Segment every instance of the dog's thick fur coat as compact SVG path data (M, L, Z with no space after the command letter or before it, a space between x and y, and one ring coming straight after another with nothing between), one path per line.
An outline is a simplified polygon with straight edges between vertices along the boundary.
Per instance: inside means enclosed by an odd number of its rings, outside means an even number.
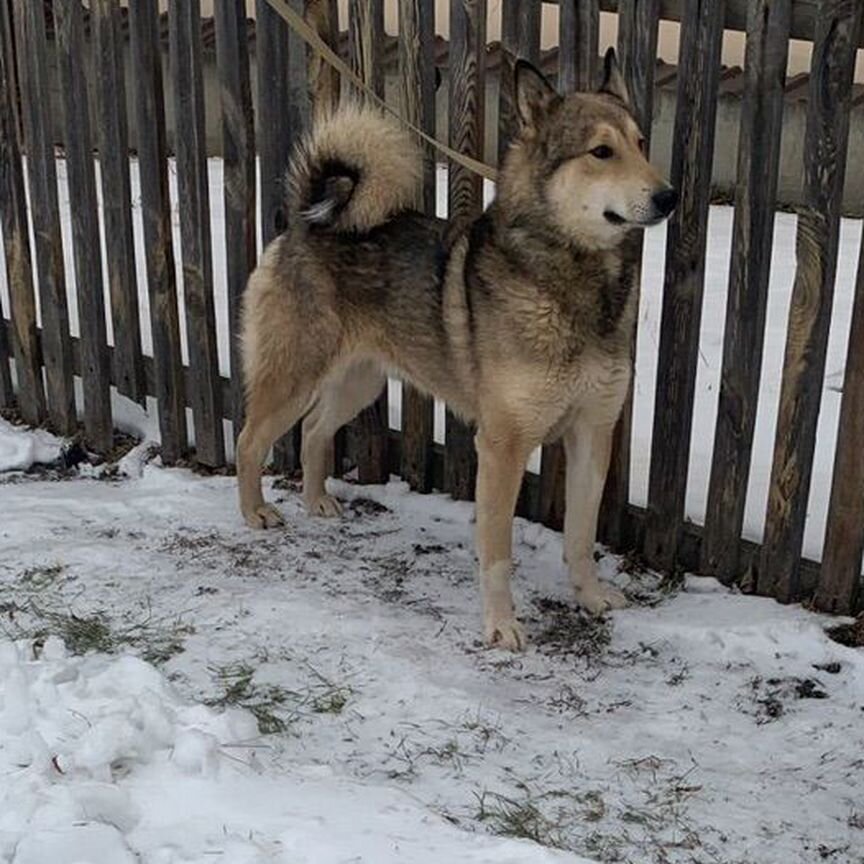
M248 418L238 442L237 461L241 510L254 528L281 525L281 515L261 497L260 468L272 443L302 417L304 500L312 514L337 515L340 505L323 489L334 432L378 396L391 373L447 402L451 409L478 425L477 540L487 642L516 650L525 644L510 592L512 518L526 461L536 445L563 437L567 457L565 555L578 601L593 613L622 605L622 595L597 580L593 556L598 510L609 460L612 432L630 385L636 302L633 290L639 229L669 215L675 196L645 158L613 55L600 93L559 96L533 67L518 63L515 86L521 129L503 163L495 202L460 238L446 239L445 223L412 211L421 157L405 130L374 112L347 108L318 125L297 155L290 173L289 228L269 246L247 286L242 331Z

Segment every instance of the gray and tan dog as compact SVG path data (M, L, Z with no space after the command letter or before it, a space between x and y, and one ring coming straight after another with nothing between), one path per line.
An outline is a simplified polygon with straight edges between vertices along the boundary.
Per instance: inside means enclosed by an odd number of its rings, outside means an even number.
M676 194L645 159L643 138L628 108L628 96L613 53L609 52L600 91L560 96L532 65L517 63L515 89L520 129L503 163L494 203L461 237L445 242L445 223L411 210L422 160L409 135L393 122L369 110L345 109L318 124L296 157L290 173L289 227L266 251L246 291L242 335L248 418L238 442L237 464L241 510L248 525L264 529L282 524L281 514L261 496L261 466L272 444L302 417L304 499L310 513L333 517L341 508L323 487L334 433L379 395L390 373L439 398L477 427L477 541L487 643L516 650L526 642L516 617L510 588L512 519L527 458L538 445L563 437L567 456L565 556L578 602L594 614L623 605L623 596L597 579L593 554L599 505L609 462L612 434L630 384L636 300L633 290L639 229L662 221L675 207Z

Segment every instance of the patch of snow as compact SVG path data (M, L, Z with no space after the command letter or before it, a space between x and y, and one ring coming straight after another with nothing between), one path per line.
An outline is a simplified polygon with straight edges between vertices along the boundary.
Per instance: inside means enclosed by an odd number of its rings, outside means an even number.
M67 656L63 643L52 637L35 653L32 643L0 641L0 774L0 860L14 864L167 864L221 860L234 864L274 862L289 864L342 864L346 862L438 864L443 861L470 864L578 864L585 859L512 840L463 833L399 790L349 781L330 769L303 764L274 766L251 713L238 708L218 712L185 700L156 668L133 656Z
M0 473L11 471L25 471L38 464L51 464L60 457L63 447L63 441L44 430L15 426L0 417Z
M252 532L239 519L234 478L206 477L141 461L138 477L0 483L0 860L4 864L275 862L287 864L577 863L587 861L808 864L825 856L836 864L862 864L864 805L860 792L864 738L864 654L828 640L821 615L728 591L712 579L688 578L681 591L604 554L600 573L629 593L637 605L598 623L582 617L571 605L559 534L519 519L515 525L516 594L532 645L519 657L482 649L471 506L438 495L416 496L400 483L377 487L329 484L346 502L344 518L333 521L307 518L295 487L268 479L267 491L288 517L285 530Z

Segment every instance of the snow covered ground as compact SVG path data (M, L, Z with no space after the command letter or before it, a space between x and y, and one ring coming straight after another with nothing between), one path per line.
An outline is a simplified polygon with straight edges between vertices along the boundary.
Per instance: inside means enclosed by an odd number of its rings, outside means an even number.
M686 511L687 517L700 524L704 518L712 453L721 364L733 215L730 207L711 207L705 287ZM761 540L769 484L789 303L795 270L795 215L777 214L766 332L766 346L752 467L745 516L745 537ZM837 282L812 486L804 542L805 556L820 559L829 494L856 269L861 239L861 221L845 219L842 224ZM644 506L647 496L665 250L665 226L646 233L636 365L631 501ZM221 160L210 160L210 200L214 263L214 284L221 373L229 374L227 300ZM132 161L132 178L143 351L151 353L151 344L136 161ZM72 333L78 333L71 237L71 209L63 161L59 161L58 172ZM176 178L172 163L171 177L178 284L182 297L182 275ZM400 426L400 390L395 381L391 386L391 426ZM446 170L439 167L439 213L446 213ZM8 318L8 297L4 268L0 268L0 304ZM444 412L439 404L436 420L436 439L443 442ZM181 302L181 334L184 358L188 357L183 309ZM539 471L539 454L529 466ZM487 200L494 190L487 184Z
M289 517L285 530L257 534L244 527L236 511L234 479L160 467L145 443L111 466L57 464L0 474L0 860L4 864L391 864L575 864L586 861L685 864L862 864L864 860L864 653L828 639L824 617L724 590L710 579L667 582L611 555L601 557L601 571L629 594L634 606L598 622L583 618L570 606L558 534L518 520L516 589L532 644L523 656L486 651L479 644L479 607L473 560L471 506L407 492L401 484L369 488L333 484L350 503L339 522L307 519L294 486L270 478L268 490ZM45 439L28 451L47 460L61 443ZM23 432L0 424L0 448Z

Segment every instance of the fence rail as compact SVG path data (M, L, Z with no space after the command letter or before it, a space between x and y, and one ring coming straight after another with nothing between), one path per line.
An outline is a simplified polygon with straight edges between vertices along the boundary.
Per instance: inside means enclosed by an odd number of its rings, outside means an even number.
M680 21L680 68L672 174L682 199L668 232L647 508L631 503L631 399L620 424L602 512L601 537L615 549L640 551L651 565L699 571L787 601L811 598L823 610L848 613L859 609L864 531L864 255L858 268L822 564L801 558L830 328L850 325L831 318L856 48L864 43L864 7L856 0L559 0L559 83L566 88L591 86L596 79L600 12L618 13L618 49L636 117L650 133L659 24L664 19ZM95 452L112 448L112 388L137 402L156 399L164 463L191 456L210 468L224 465L233 442L225 440L225 419L238 431L244 411L236 338L242 291L257 254L286 225L282 179L294 145L311 119L310 91L332 103L339 79L321 66L266 0L258 0L254 80L243 0L216 0L214 22L224 155L221 188L213 190L206 157L200 10L198 1L168 4L169 74L163 82L158 3L154 0L130 3L125 33L117 0L0 1L0 205L8 291L0 328L0 408L67 435L79 432ZM713 139L723 28L746 31L745 94L738 152L738 179L716 429L704 529L684 517L706 266ZM807 201L797 220L797 270L792 295L763 545L742 538L760 394L788 47L792 37L814 42L803 162ZM399 472L419 492L441 489L458 498L472 498L476 467L472 430L447 413L443 445L435 442L433 401L403 387L400 430L389 429L387 393L351 425L349 451L362 481L377 482ZM450 0L449 145L477 158L483 154L487 0ZM398 0L401 103L407 120L430 133L435 129L434 1ZM383 94L383 0L348 3L347 61L368 86ZM543 449L539 473L526 475L520 515L559 527L563 516L563 453L556 444ZM538 59L543 5L532 0L506 0L501 4L504 71L521 57ZM482 209L482 182L462 166L449 165L446 201L453 231L468 224ZM64 249L50 104L42 98L54 74L62 97L63 173L73 204L70 248ZM123 54L126 37L136 78L132 102L140 135L134 162L129 160ZM335 45L337 4L329 0L290 0L328 26ZM513 109L505 71L498 99L501 151L513 130ZM436 167L429 154L416 205L430 214L436 207ZM297 432L277 447L277 464L286 471L298 468ZM176 151L169 160L165 99L176 116ZM219 324L215 284L224 278L228 322ZM174 236L170 179L176 170L180 232ZM213 234L211 207L224 209L224 233ZM136 164L141 226L136 225L131 166ZM214 251L224 249L224 275L214 264ZM75 378L83 382L81 405L75 403ZM344 438L334 465L345 467Z

